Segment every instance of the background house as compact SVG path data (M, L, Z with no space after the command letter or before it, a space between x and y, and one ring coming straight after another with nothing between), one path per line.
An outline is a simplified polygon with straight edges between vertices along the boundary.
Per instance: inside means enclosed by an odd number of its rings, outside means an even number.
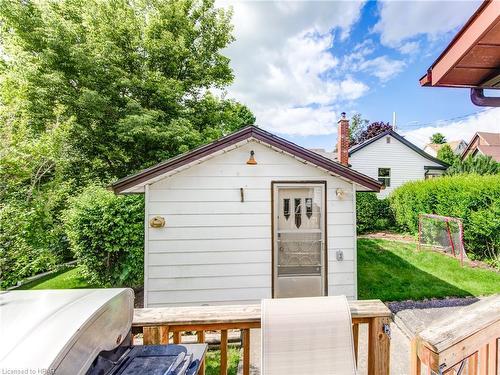
M423 150L428 154L434 157L437 157L437 153L444 145L448 144L455 155L461 155L467 147L468 144L463 140L456 140L454 141L447 142L442 144L430 143L426 145L425 146Z
M144 303L147 307L180 305L249 303L272 297L330 295L343 294L352 299L357 298L355 191L378 191L381 185L375 180L340 164L255 127L250 126L219 140L116 182L112 187L116 193L145 193L145 258ZM348 120L343 119L338 123L342 134L347 134ZM341 146L345 159L348 152L345 141Z
M421 149L404 138L393 130L389 130L378 135L361 144L355 146L349 149L349 163L352 168L377 180L384 184L385 188L378 193L379 197L385 197L396 188L409 181L420 180L440 176L446 169L448 165L428 154Z
M490 156L499 163L500 161L500 133L477 132L472 138L468 146L461 155L462 160L470 156L481 155Z

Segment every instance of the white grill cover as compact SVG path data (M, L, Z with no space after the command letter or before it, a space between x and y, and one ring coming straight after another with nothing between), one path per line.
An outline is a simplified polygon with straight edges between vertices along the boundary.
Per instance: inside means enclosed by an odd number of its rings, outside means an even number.
M114 349L119 343L118 337L123 340L130 330L133 316L133 291L129 289L77 289L73 290L37 290L0 292L0 374L37 374L72 375L85 374L99 352Z
M345 374L356 374L356 369L352 330L352 324L350 310L345 296L275 299L262 300L261 308L262 348L262 375Z

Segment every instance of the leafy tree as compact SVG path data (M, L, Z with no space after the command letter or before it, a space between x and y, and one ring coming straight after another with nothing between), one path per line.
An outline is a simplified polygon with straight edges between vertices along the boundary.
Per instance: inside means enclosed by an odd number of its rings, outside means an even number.
M214 95L211 91L222 92L234 80L228 58L220 52L233 41L230 12L215 8L214 0L135 0L50 0L32 1L2 0L0 4L0 248L1 268L0 282L5 285L36 272L40 272L67 257L67 237L62 227L60 213L68 204L68 196L78 194L86 185L101 185L210 141L255 121L253 114L243 104Z
M36 135L43 131L56 117L55 106L62 108L61 118L74 118L74 123L68 134L67 141L71 149L79 151L68 162L66 173L74 177L85 176L107 181L167 158L233 130L242 123L240 105L230 101L215 98L208 90L212 88L222 89L232 82L233 75L229 66L229 59L219 52L233 40L231 34L230 13L215 8L213 0L140 1L131 3L123 0L113 0L108 2L77 0L30 2L6 1L0 4L0 18L3 56L2 83L2 120L9 120L15 124L25 122L29 131ZM206 118L225 118L221 121L200 122L200 113Z
M369 122L367 119L362 118L362 115L359 113L357 113L352 116L350 123L349 135L350 141L350 146L352 146L358 144L358 138L360 135L366 128Z
M438 132L439 133L434 133L430 138L430 142L434 144L443 144L447 142L447 141L444 135Z
M459 156L456 155L448 144L444 144L438 151L437 153L437 157L438 159L443 161L448 164L451 165L460 159Z
M366 129L361 132L357 140L357 143L362 143L384 132L392 129L392 127L389 123L388 121L387 123L381 122L372 122Z
M500 163L496 162L491 156L479 155L474 156L470 156L463 160L458 159L447 169L446 174L450 175L463 174L468 174L489 175L500 174Z

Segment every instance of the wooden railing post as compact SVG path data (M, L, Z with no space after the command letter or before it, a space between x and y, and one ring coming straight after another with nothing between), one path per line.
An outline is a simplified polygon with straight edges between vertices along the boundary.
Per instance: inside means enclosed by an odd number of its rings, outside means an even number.
M160 344L165 345L169 343L169 327L167 326L161 326L160 329Z
M227 375L227 371L228 351L228 331L226 330L221 330L220 351L220 361L221 359L220 368L220 375Z
M359 324L356 323L352 325L353 337L354 352L355 356L356 363L358 363L358 353L359 343L358 345L359 339Z
M411 342L410 359L410 375L420 375L421 373L421 361L418 355L418 342L417 338L413 338Z
M499 346L497 337L495 339L490 341L488 344L488 375L497 375L496 372L500 363L500 358L498 358Z
M242 330L241 331L242 340L243 358L243 375L249 375L250 371L250 330L248 329L244 329Z
M198 343L204 343L205 341L205 333L203 330L197 332L197 339ZM200 375L205 375L205 360L203 360L200 366L200 369L198 373Z
M385 331L385 324L388 328L390 324L390 319L387 317L377 317L371 319L369 323L368 344L368 375L389 375L390 363L390 337Z
M143 344L146 345L156 345L160 343L160 335L161 337L160 331L160 327L144 327L143 330Z
M173 336L173 340L174 344L180 344L181 342L181 332L179 331L174 331Z
M477 375L478 373L478 353L476 352L468 358L468 370L467 374L470 375Z

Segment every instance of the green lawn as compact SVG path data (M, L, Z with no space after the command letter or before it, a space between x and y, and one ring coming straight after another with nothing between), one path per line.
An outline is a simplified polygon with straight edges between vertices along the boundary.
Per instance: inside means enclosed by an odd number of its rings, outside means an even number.
M436 252L428 251L416 251L416 245L393 241L373 239L358 239L358 298L363 299L380 299L384 301L411 300L421 300L427 298L434 298L476 296L500 293L500 273L484 269L474 268L467 266L461 267L459 261L455 259ZM59 271L25 285L19 289L68 289L93 287L80 276L77 267Z
M500 293L500 273L484 269L474 268L467 266L461 267L458 260L436 252L428 251L416 251L416 244L408 244L394 241L367 239L359 239L358 244L358 299L380 299L384 301L411 300L419 300L430 298L477 296Z
M41 278L21 286L18 290L58 289L67 289L84 288L88 288L92 287L84 278L80 276L78 266L73 268L69 268L63 269L57 272L47 275Z
M220 350L208 350L206 357L206 375L220 375ZM237 371L238 364L240 356L240 349L233 347L228 347L228 375L236 375Z

